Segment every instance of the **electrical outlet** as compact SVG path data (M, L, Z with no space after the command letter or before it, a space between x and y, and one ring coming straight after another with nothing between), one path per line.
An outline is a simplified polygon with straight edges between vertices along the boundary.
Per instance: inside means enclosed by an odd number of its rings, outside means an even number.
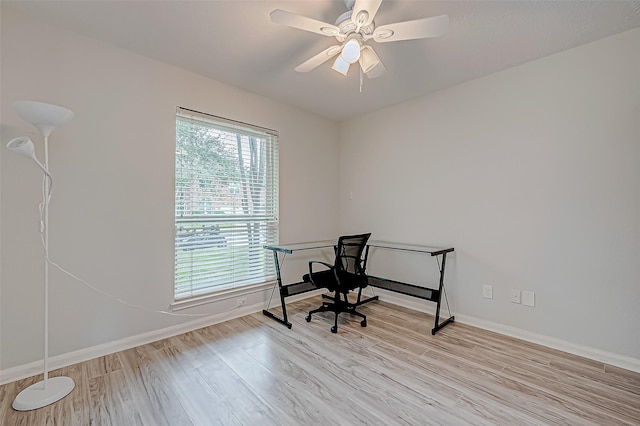
M526 306L534 307L535 305L535 293L532 291L523 291L522 294L522 304Z
M520 304L521 302L521 295L520 290L512 290L511 293L511 302L513 303Z
M235 306L241 306L246 305L247 301L247 299L246 297L242 297L237 299L237 305Z
M493 298L492 289L492 285L483 285L482 288L482 297L484 298L491 299Z

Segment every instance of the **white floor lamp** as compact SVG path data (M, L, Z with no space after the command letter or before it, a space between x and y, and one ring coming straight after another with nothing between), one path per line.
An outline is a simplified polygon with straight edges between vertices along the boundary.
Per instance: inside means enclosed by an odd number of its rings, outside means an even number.
M64 376L51 378L48 377L48 316L49 283L48 230L49 202L53 181L49 172L48 143L48 137L56 127L68 121L73 118L73 112L60 106L37 102L27 101L22 101L14 103L14 108L21 117L35 126L40 131L44 138L44 151L45 159L44 164L37 160L33 143L28 137L19 137L12 140L8 143L7 147L34 160L45 174L43 193L43 201L41 207L41 221L40 228L43 238L45 259L44 264L44 379L22 390L14 400L12 405L15 410L22 411L34 410L53 403L63 398L71 392L75 386L73 379Z

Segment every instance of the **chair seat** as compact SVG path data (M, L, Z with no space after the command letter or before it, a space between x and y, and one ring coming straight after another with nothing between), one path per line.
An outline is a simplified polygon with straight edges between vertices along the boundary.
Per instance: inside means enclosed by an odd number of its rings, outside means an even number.
M326 288L330 291L335 291L337 284L335 278L334 272L331 270L327 270L325 271L316 272L313 274L314 278L313 281L311 281L310 274L306 274L302 277L304 282L312 282L316 288Z
M311 282L318 288L325 288L332 292L337 289L337 282L333 270L328 270L324 271L313 273L313 282L308 274L303 275L303 282ZM341 291L346 290L352 290L356 288L364 288L368 286L368 280L366 276L348 273L339 273L340 282L346 284L341 287Z

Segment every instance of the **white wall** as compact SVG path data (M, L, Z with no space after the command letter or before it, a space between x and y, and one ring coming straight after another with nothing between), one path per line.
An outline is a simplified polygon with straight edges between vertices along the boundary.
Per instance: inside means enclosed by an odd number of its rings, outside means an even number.
M340 230L369 229L375 238L456 247L456 254L447 273L457 315L481 322L493 323L582 346L640 360L640 130L640 29L625 33L513 68L440 92L344 122L340 133ZM536 308L509 303L510 289L535 291ZM482 299L481 284L493 284L494 300ZM353 191L353 200L348 200L345 191Z
M0 369L10 369L42 358L42 274L42 253L37 225L41 175L29 160L4 151L4 145L10 138L26 134L32 138L42 156L42 140L37 131L17 116L12 106L17 100L35 100L62 105L75 111L75 118L50 137L50 164L55 183L50 216L50 253L53 260L108 293L147 308L166 310L172 301L173 280L175 107L181 106L278 130L280 134L280 192L281 242L333 238L338 228L337 172L338 168L338 127L336 123L156 61L38 22L2 5L1 124L1 221L1 326ZM129 308L100 295L55 270L51 270L50 353L55 356L170 327L194 318L176 318ZM193 308L185 313L234 314L235 300ZM248 305L262 302L266 296L262 293L249 296Z

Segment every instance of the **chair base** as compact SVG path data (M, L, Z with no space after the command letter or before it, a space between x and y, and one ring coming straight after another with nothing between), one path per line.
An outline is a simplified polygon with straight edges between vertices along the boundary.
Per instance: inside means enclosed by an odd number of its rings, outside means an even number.
M330 329L332 333L337 333L338 327L338 315L341 313L348 313L362 318L361 324L362 328L367 326L367 322L366 315L356 311L357 303L349 303L347 294L343 292L344 300L340 297L340 293L336 292L334 298L323 295L323 297L333 300L330 302L323 302L321 306L318 308L309 312L305 319L307 322L311 322L311 315L315 313L324 312L335 312L335 317L334 324Z

